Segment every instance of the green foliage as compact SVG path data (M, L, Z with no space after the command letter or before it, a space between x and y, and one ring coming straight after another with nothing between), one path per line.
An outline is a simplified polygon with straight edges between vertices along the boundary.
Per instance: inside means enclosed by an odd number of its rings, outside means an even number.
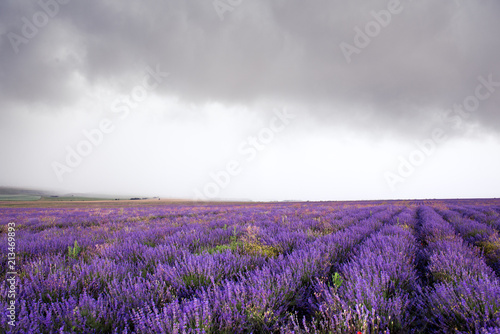
M496 254L500 254L500 239L496 239L498 240L489 241L485 241L479 242L476 244L483 250L485 255Z
M141 272L141 276L146 279L148 275L149 274L153 274L155 271L156 265L153 261L149 261L142 267Z
M218 245L214 247L207 249L208 254L213 254L218 252L222 252L229 249L233 252L235 252L243 248L243 242L239 241L238 238L236 230L236 226L234 226L233 234L230 238L230 243L228 244ZM222 229L227 230L227 224L226 223Z
M445 271L437 271L432 273L432 277L434 281L440 283L444 283L455 284L456 282L456 277L450 273Z
M338 289L343 283L343 279L339 273L337 272L335 272L332 276L332 281L333 287L334 287Z
M258 333L263 333L270 332L270 328L278 323L279 319L278 315L270 308L264 307L258 307L253 305L245 309L250 328L254 329Z
M486 231L482 230L474 229L465 234L464 238L467 239L471 238L475 238L479 236L485 235L486 233Z
M75 239L74 246L75 247L68 246L68 255L70 258L77 259L82 250L82 249L78 244L76 240Z
M276 247L266 245L262 245L257 238L253 234L249 237L247 236L241 239L238 236L236 230L236 226L234 226L233 234L230 238L230 243L215 246L206 250L209 254L213 254L219 252L230 250L235 253L242 254L252 255L257 256L263 256L268 258L277 256L280 254L280 250Z
M207 286L212 282L209 278L204 275L200 273L190 273L185 275L184 276L183 274L182 279L184 283L187 288L192 288L196 289L201 287L203 286Z
M259 255L264 256L269 258L271 257L275 257L279 255L279 250L275 247L270 246L252 242L245 242L243 246L244 253L251 255Z
M243 247L243 243L239 241L235 240L232 240L230 244L218 245L214 247L207 250L207 251L209 254L213 254L218 252L222 252L229 249L230 250L233 252L235 252Z
M156 243L152 241L144 241L143 244L150 247L155 247L156 245Z
M79 332L84 329L90 328L97 332L102 333L111 333L115 326L114 319L110 319L102 318L98 316L95 310L90 310L86 308L82 308L76 307L73 311L74 314L78 314L84 319L84 323L75 323L69 320L70 319L66 320L66 329L70 329L70 327L72 331L77 331Z

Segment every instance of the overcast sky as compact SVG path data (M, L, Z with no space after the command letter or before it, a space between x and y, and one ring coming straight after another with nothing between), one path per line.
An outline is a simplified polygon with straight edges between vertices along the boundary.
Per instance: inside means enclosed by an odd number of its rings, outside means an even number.
M500 197L500 38L500 2L496 0L401 1L197 0L78 1L58 0L22 1L0 1L0 186L39 188L78 193L96 193L207 199L298 200Z

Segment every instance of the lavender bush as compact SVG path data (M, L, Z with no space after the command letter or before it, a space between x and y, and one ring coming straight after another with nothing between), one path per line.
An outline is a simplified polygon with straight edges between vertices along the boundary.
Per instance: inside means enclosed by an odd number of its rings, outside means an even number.
M225 204L118 207L30 208L0 208L0 278L0 333L444 333L498 333L500 328L499 229L500 207L493 201L431 201L385 203L371 202ZM9 325L7 314L9 285L7 281L8 223L16 223L16 326Z

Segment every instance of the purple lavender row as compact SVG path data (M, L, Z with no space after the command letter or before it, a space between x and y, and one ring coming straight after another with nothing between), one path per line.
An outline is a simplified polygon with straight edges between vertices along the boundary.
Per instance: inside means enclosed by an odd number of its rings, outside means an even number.
M242 225L251 222L254 218L259 219L259 226L263 226L266 222L267 217L249 217L229 214L215 222L215 225L206 226L208 220L202 216L203 224L196 224L191 217L186 221L185 217L173 219L165 219L155 220L155 225L150 221L144 222L144 217L128 217L119 221L105 221L99 226L93 226L89 229L75 222L72 228L54 227L40 231L37 226L27 230L23 229L18 232L19 246L19 253L23 256L32 257L38 254L50 255L64 255L69 247L76 241L84 250L83 255L95 253L94 247L108 248L110 244L124 244L128 248L122 251L118 249L119 253L129 254L130 243L137 243L138 253L143 253L143 245L152 246L163 244L176 245L178 249L185 249L191 252L199 252L212 249L218 245L230 243L231 238L244 232ZM326 232L341 229L344 224L354 222L358 217L352 217L348 212L344 212L343 220L335 220L319 223L314 221L310 224L306 221L298 219L290 226L290 222L285 219L288 226L278 226L282 231L275 230L270 233L261 233L263 237L274 236L279 239L285 233L286 240L267 241L281 243L284 252L289 251L299 244L303 230L310 231L313 237ZM294 231L295 237L290 238L289 229ZM138 257L132 253L129 258ZM362 214L368 216L368 211ZM218 228L226 226L225 230Z
M18 298L19 322L17 330L25 333L80 332L96 333L129 332L241 332L326 332L320 324L326 313L317 313L322 305L315 298L318 279L333 286L340 279L345 279L338 290L357 280L356 273L368 270L362 266L347 276L350 267L344 263L359 262L371 256L359 257L361 250L373 238L365 239L382 228L389 235L412 237L416 223L414 211L390 206L355 208L340 205L295 203L291 204L228 205L197 207L166 207L72 210L49 209L21 211L17 210L0 211L0 219L16 219L20 226L18 236L20 282ZM428 247L429 270L436 286L442 283L454 287L471 275L476 284L491 284L482 288L495 298L495 276L492 281L472 274L479 272L487 274L488 269L475 249L464 244L456 245L458 238L449 224L441 220L436 224L424 223L426 214L440 215L425 209L419 211L422 224L417 229ZM403 313L380 306L379 325L390 312L402 315L399 325L384 325L394 333L409 331L414 316L426 312L427 332L440 332L430 313L434 304L424 295L409 297ZM475 332L494 332L498 324L492 320L490 310L473 309L477 317L483 317L475 328ZM439 257L433 247L443 240L450 242L443 249L457 255L459 260L453 260L445 267L446 256ZM357 298L358 290L351 289L352 294L341 300L350 305L349 300ZM464 295L465 300L479 301L473 290ZM431 265L443 267L448 275L441 276ZM0 284L0 295L6 295L7 284ZM6 327L6 319L4 313L0 317L0 327ZM451 312L442 323L450 323L455 315ZM453 281L438 281L449 276L458 277ZM436 296L436 289L428 289L429 296ZM0 233L3 249L6 235ZM0 307L6 307L5 300L0 299ZM375 291L376 284L365 291ZM415 302L421 309L413 309ZM376 237L387 237L379 232Z
M216 333L271 332L278 330L288 319L293 310L308 311L305 307L309 298L313 281L316 277L327 275L335 262L342 258L347 250L352 248L377 229L383 224L376 218L369 218L342 231L319 238L306 248L295 250L286 257L280 256L247 277L242 277L238 280L225 280L222 285L209 287L197 298L183 302L175 301L161 309L148 306L133 312L134 327L141 333L167 333L180 332L195 333L199 332Z
M488 225L500 232L500 214L498 213L491 207L467 206L450 206L451 209L460 213L463 217L478 221Z
M108 328L109 319L114 319L116 328L127 328L130 310L147 305L162 306L189 294L201 291L208 285L216 283L223 279L236 278L243 273L258 269L269 260L271 254L233 254L229 248L221 252L197 254L192 253L234 237L235 231L237 236L246 235L242 225L255 219L261 219L261 226L277 225L275 217L265 221L266 216L253 208L249 212L241 211L224 215L226 223L220 228L220 219L209 219L217 214L203 216L181 215L174 217L134 217L135 211L126 218L96 226L83 225L56 227L41 230L35 225L21 231L19 240L25 260L22 269L23 275L19 293L21 327L28 331L57 331L61 326L68 330L75 327L74 331L89 331L93 328L101 330ZM297 232L308 225L299 219L300 227L294 227L294 210L282 208L292 218L278 222ZM296 241L292 242L298 250L316 238L304 232L302 237L292 236ZM73 257L68 255L68 249L78 237L80 252ZM340 221L328 222L332 229L339 230L338 225L352 223L350 217ZM269 245L260 245L256 252L270 250ZM313 220L308 228L313 229L316 223L326 223ZM368 210L360 210L365 217L371 214ZM97 314L91 312L93 308L104 310ZM46 314L51 314L48 322Z
M486 331L493 331L495 327L500 327L500 285L491 268L487 266L477 249L469 246L455 233L451 225L445 221L431 207L421 207L418 213L422 224L421 229L425 239L429 262L427 268L434 282L433 286L424 289L419 312L423 313L427 326L424 330L431 333L482 333Z
M417 246L416 241L412 234L413 227L416 223L413 213L409 210L404 210L389 221L379 232L363 243L361 247L351 261L343 265L340 269L341 275L334 275L331 282L319 282L316 287L316 294L319 305L316 321L310 326L303 324L303 329L295 325L295 332L314 333L369 333L390 332L395 333L408 331L414 319L409 311L412 306L412 296L420 289L414 264Z
M272 263L278 255L282 254L285 258L294 251L309 247L309 243L315 240L321 234L314 234L315 223L304 220L294 221L294 216L276 222L268 217L258 217L254 215L251 221L247 221L245 228L239 224L229 225L226 230L233 230L231 237L215 238L211 237L192 240L187 239L187 245L194 254L186 253L178 258L175 263L167 265L160 265L161 273L161 279L170 281L175 288L178 295L184 298L195 295L201 288L213 283L219 284L222 279L233 279L239 274L249 275L254 271L260 269L263 265ZM353 223L350 219L345 219L340 221L329 222L328 229L340 230ZM226 253L233 258L233 263L240 262L239 266L230 266L220 261L221 255ZM194 244L198 245L195 250L190 246ZM200 230L196 235L204 235ZM213 230L211 235L219 230ZM178 244L180 249L184 245ZM234 268L229 271L225 268ZM325 233L325 228L320 232Z
M470 244L476 246L483 251L485 259L487 264L492 267L495 272L500 276L500 238L499 233L490 226L484 223L464 217L458 212L447 210L448 211L438 210L438 211L453 227L458 234L466 241Z

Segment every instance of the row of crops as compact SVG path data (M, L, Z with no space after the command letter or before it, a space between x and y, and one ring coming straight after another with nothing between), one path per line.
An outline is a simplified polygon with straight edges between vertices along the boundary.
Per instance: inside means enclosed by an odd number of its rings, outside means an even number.
M0 332L15 333L464 333L500 333L500 206L493 202L484 201L479 203L430 202L422 203L309 203L101 208L0 209L1 245L0 290ZM10 286L7 280L9 223L16 225L16 326L9 325L7 296Z

